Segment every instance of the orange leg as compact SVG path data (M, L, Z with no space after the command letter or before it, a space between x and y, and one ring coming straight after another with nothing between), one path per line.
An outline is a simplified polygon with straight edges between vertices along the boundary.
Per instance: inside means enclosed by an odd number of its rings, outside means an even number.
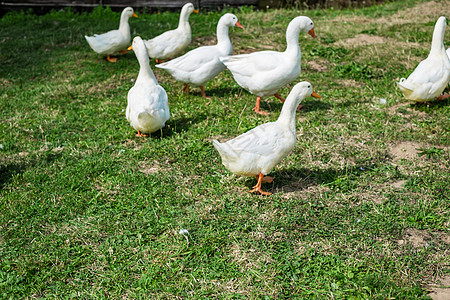
M166 62L158 59L155 59L156 63L161 64L159 63L163 63Z
M285 99L281 97L278 93L277 93L273 95L283 103L285 102Z
M186 93L190 92L189 91L189 85L185 83L184 86L183 91Z
M277 93L273 95L277 98L283 103L285 102L285 99L281 97L281 96ZM299 111L302 107L302 105L300 105L297 107L297 111Z
M270 176L264 176L262 180L262 183L272 183L275 178ZM258 177L255 178L258 179Z
M122 50L118 53L124 54L128 53L128 50Z
M200 87L202 97L206 98L207 99L211 99L211 97L207 97L205 93L204 88L203 86L199 86L199 89Z
M150 135L146 134L141 133L138 129L138 134L137 132L136 136L141 137L147 137Z
M442 94L444 95L440 95L440 96L435 99L437 100L444 100L450 97L450 95L448 94Z
M107 60L110 62L114 62L113 63L117 61L117 59L115 56L114 58L110 57L109 53L107 56Z
M267 196L273 194L269 192L265 192L261 190L261 186L262 182L272 182L273 180L273 178L271 177L267 177L264 181L264 175L260 172L257 183L250 192L250 193L259 192L260 194L265 195Z
M258 96L256 100L256 103L254 108L252 109L257 113L263 115L268 115L268 113L260 110L260 103L261 97Z

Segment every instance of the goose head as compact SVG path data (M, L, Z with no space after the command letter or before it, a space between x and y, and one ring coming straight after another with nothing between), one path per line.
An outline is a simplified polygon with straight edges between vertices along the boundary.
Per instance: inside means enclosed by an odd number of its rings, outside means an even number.
M137 36L135 37L134 38L132 44L128 49L128 50L132 50L134 51L137 58L140 63L148 64L149 63L149 59L147 49L144 42L141 37Z
M122 12L121 17L124 18L129 19L131 17L136 17L136 18L138 17L136 13L135 15L133 8L131 7L126 7Z
M297 107L304 98L311 96L317 98L321 98L321 96L314 92L311 83L310 83L306 81L302 81L294 86L289 95L290 97L290 95L294 96L293 99L295 101L295 105L292 107ZM287 98L286 101L288 100Z
M198 13L198 10L195 9L193 4L191 3L187 3L182 7L181 14L181 15L188 16L194 12L194 13Z
M227 13L221 17L219 21L218 27L220 26L231 27L235 26L241 28L243 28L241 24L239 23L238 19L235 15L230 13Z
M298 36L300 32L304 32L309 34L310 35L314 38L315 38L314 25L313 21L308 17L304 16L299 16L295 18L289 23L287 30L287 34L291 33L294 35Z

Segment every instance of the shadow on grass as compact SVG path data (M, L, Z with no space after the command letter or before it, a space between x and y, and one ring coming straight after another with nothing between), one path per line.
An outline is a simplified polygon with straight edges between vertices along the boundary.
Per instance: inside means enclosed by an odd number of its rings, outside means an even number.
M0 189L3 189L5 185L9 182L10 179L16 175L24 173L28 169L33 167L37 165L48 165L61 156L61 154L59 153L45 152L47 153L43 153L34 159L19 161L11 162L4 164L0 164Z
M345 108L354 107L362 103L363 102L357 102L349 100L344 100L346 101L337 102L335 103L335 107L343 109Z
M260 106L261 110L271 113L279 113L283 107L283 103L274 97L267 97L261 99ZM331 105L325 102L318 100L313 100L311 101L305 101L301 103L302 107L299 112L303 112L304 113L316 111L330 110L332 107ZM254 103L256 103L256 96L254 99Z
M302 103L302 108L300 111L306 112L319 111L329 110L333 107L331 105L325 102L318 100L313 101L305 102Z
M29 55L23 56L18 56L14 54L5 54L6 57L3 63L3 75L10 80L14 81L23 82L29 80L35 80L40 78L44 76L50 76L54 72L49 68L47 67L50 61L51 56L43 54L42 51L34 51L34 49L26 49L25 53L34 53ZM13 51L11 52L15 53L18 51ZM6 53L9 50L5 50Z
M430 113L434 111L450 105L450 97L443 100L436 100L431 102L419 103L411 104L411 108L422 112Z
M239 94L242 93L243 90L241 88L237 87L216 87L208 90L208 89L204 92L208 95L206 96L217 97L222 97L220 98L228 97L231 95Z
M207 118L206 114L201 113L191 117L183 117L175 119L169 119L166 124L162 129L155 132L151 134L152 137L157 138L164 138L171 137L172 135L187 131L191 126L204 120Z
M27 168L29 164L25 162L15 162L11 163L8 163L4 165L0 165L0 189L3 189L6 184L14 175L18 174L23 173L26 168Z
M267 175L276 178L271 184L264 184L262 186L263 190L274 193L283 192L293 192L302 191L308 189L309 187L323 185L332 188L339 188L341 191L350 190L357 187L359 177L366 172L371 170L377 166L373 165L361 166L356 166L343 169L336 169L334 168L322 169L292 168L285 170L281 170L273 172ZM246 182L246 186L250 188L256 184L256 179L249 178ZM272 188L268 187L272 184Z

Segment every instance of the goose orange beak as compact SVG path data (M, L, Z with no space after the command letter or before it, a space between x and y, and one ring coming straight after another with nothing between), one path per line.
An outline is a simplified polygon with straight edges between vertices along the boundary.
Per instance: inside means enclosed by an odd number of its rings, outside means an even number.
M199 13L199 11L195 9L192 11L195 13Z
M127 50L133 50L132 45L128 47Z
M132 16L138 18L138 15L135 13L134 12Z
M235 25L235 26L240 28L243 29L243 27L239 22L238 20Z
M316 36L314 30L314 28L312 28L312 29L308 31L308 35L309 33L314 39Z
M313 91L311 95L313 97L317 98L321 98L321 96L315 92Z

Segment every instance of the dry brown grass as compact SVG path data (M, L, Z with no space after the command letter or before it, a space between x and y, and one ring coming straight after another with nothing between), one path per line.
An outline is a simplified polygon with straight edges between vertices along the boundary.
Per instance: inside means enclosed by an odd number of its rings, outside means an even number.
M410 142L406 141L392 146L391 150L390 148L390 153L394 160L398 160L405 159L412 160L417 158L418 156L418 149L422 147L419 143L415 142Z
M419 4L410 9L402 10L388 17L374 18L362 16L339 16L330 21L337 22L346 22L352 24L373 24L385 26L390 26L400 24L402 24L432 22L436 22L436 16L445 15L445 13L448 9L449 1L446 0L442 1L433 1Z

